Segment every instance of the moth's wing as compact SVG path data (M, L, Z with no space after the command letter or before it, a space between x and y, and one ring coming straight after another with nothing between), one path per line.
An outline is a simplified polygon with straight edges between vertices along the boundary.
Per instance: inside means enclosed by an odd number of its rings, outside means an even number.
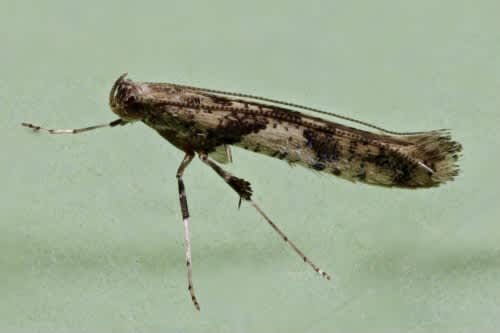
M224 164L231 163L232 161L232 156L230 148L230 146L226 145L221 145L217 147L216 147L215 151L212 152L208 154L210 158L211 158L219 163Z

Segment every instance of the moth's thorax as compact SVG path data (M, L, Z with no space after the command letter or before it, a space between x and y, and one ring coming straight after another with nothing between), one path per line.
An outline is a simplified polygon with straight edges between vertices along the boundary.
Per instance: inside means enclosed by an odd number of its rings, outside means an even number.
M112 111L125 121L133 121L142 120L143 116L143 113L136 103L140 96L148 92L149 89L147 84L135 82L125 78L126 74L122 74L115 82L110 92L109 103Z

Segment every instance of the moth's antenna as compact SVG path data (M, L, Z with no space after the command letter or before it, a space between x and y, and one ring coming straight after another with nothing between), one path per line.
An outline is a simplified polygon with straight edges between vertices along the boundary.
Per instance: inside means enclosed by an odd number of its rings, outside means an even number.
M415 135L427 133L423 131L413 132L401 132L389 130L375 125L371 123L365 122L357 119L342 115L337 113L329 112L319 109L301 105L284 101L272 99L264 97L241 93L224 91L220 90L210 89L184 85L176 84L171 84L183 88L184 88L217 94L237 97L244 98L248 98L272 103L287 106L301 109L338 118L365 126L371 128L384 132L388 134L401 135Z

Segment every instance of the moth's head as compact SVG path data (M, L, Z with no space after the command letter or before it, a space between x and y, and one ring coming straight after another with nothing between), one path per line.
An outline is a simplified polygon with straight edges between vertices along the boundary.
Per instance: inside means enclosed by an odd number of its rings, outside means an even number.
M143 113L141 110L140 106L137 102L141 94L143 93L141 85L131 80L126 78L127 73L124 73L117 79L113 85L109 95L109 104L113 112L118 115L122 120L131 121L141 120Z

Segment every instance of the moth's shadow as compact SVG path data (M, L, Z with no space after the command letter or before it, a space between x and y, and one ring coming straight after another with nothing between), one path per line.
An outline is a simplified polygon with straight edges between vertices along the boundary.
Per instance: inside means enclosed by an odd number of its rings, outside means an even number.
M356 274L364 274L365 277L371 276L377 279L381 278L390 280L412 276L423 278L426 276L452 275L450 274L463 275L486 272L492 269L497 269L500 265L500 251L490 248L485 247L467 248L441 248L437 247L431 248L420 249L419 252L401 252L390 248L380 249L378 253L372 254L367 256L357 265Z
M98 244L93 244L73 246L67 242L60 244L55 240L50 241L44 240L31 239L27 246L25 238L16 241L11 238L10 240L15 248L17 258L13 257L9 261L16 264L10 267L9 272L14 274L18 271L28 271L44 274L50 272L50 275L79 272L83 274L105 274L114 270L120 271L132 270L138 274L165 276L168 272L185 273L186 267L185 251L183 241L173 242L166 240L162 242L156 238L148 244L137 239L115 240L107 242L100 239ZM212 270L229 266L234 266L243 259L255 255L254 249L247 244L243 246L236 246L235 243L213 244L208 243L196 244L193 249L194 265L199 274L202 267L210 266ZM252 259L252 265L266 265L266 260L259 262ZM285 255L282 250L273 255L280 256ZM15 246L21 242L25 242L25 246ZM270 253L266 251L266 258Z

